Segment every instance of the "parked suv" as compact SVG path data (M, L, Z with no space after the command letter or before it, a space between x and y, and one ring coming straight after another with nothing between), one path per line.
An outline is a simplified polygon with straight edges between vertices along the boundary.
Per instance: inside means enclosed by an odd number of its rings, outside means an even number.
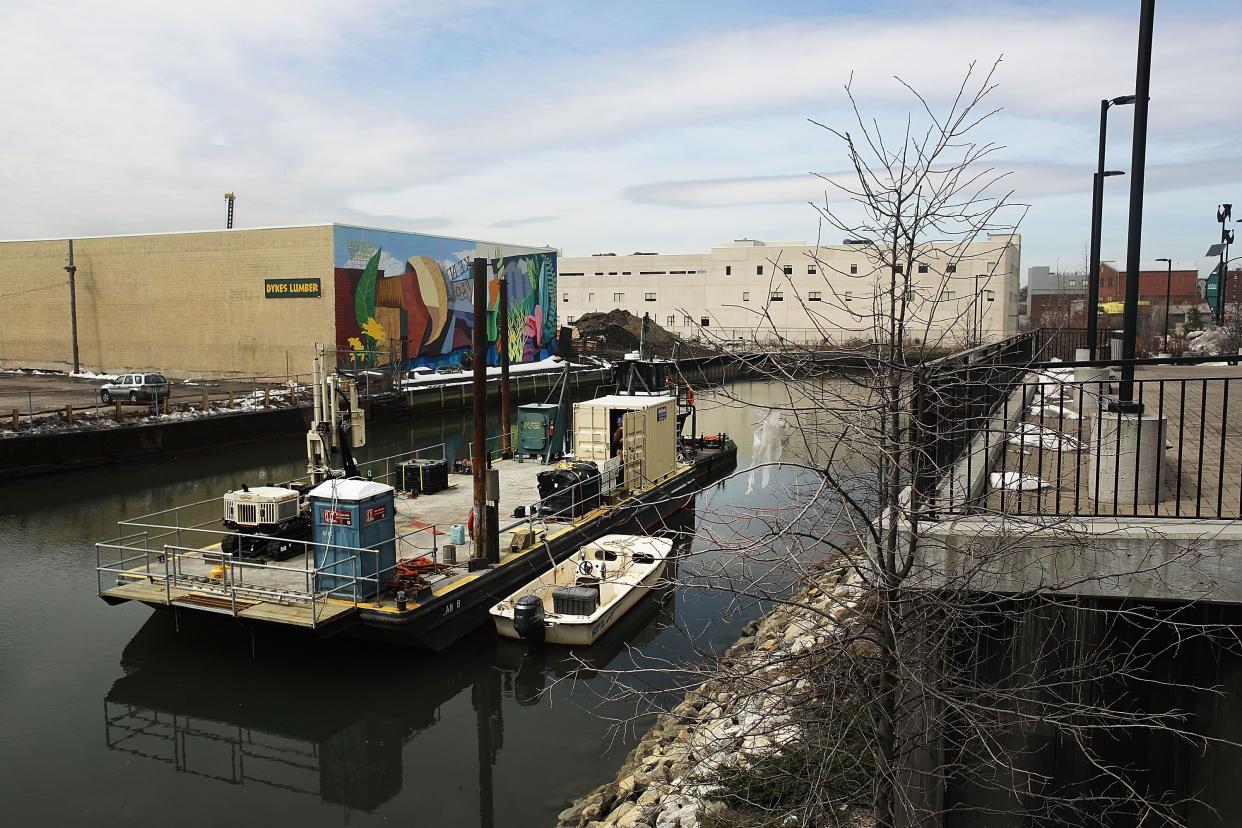
M114 400L145 401L157 401L169 398L171 391L169 383L163 374L146 372L121 375L102 386L99 393L102 402L108 403Z

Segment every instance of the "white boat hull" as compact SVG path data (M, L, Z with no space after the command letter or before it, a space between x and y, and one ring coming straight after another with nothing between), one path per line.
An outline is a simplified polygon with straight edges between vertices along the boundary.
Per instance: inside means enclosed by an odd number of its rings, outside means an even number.
M549 613L544 620L544 643L565 646L590 646L607 632L628 612L654 589L659 588L667 566L667 557L671 549L671 541L657 541L668 546L648 564L644 564L641 578L632 583L609 584L615 594L611 600L597 607L591 615L574 615ZM550 588L546 581L538 579L490 609L498 635L509 639L523 640L514 628L513 607L519 598ZM567 563L571 570L575 564L572 560ZM625 536L609 536L602 541ZM649 543L656 539L641 539Z

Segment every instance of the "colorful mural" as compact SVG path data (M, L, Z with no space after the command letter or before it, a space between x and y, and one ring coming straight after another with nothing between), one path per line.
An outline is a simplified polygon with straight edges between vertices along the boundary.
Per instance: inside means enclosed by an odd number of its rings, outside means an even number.
M489 259L489 288L487 326L488 364L499 364L497 345L500 321L498 317L499 279L502 274L507 283L510 362L538 361L556 352L556 253L551 250L336 225L334 231L335 302L338 348L357 351L360 363L403 361L407 367L457 365L471 352L474 321L471 264L476 256Z

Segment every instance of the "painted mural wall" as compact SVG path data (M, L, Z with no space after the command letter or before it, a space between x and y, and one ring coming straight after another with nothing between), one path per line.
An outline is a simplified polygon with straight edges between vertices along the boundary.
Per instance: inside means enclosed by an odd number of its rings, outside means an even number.
M359 353L359 361L373 364L404 360L406 367L460 365L472 351L474 320L471 269L473 258L482 257L489 261L489 290L487 319L488 365L499 364L497 345L500 324L507 324L510 362L534 362L556 353L556 251L442 237L335 225L333 229L337 347ZM508 296L508 320L498 319L499 277L506 277Z

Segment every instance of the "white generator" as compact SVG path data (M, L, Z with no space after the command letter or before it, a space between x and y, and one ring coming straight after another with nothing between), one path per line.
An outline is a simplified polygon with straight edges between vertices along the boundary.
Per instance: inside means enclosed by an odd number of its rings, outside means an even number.
M305 508L305 498L298 490L284 487L264 486L249 488L243 485L242 489L227 492L224 496L224 509L223 524L231 533L222 538L221 551L247 558L286 558L300 550L302 545L293 541L310 539L310 523Z

